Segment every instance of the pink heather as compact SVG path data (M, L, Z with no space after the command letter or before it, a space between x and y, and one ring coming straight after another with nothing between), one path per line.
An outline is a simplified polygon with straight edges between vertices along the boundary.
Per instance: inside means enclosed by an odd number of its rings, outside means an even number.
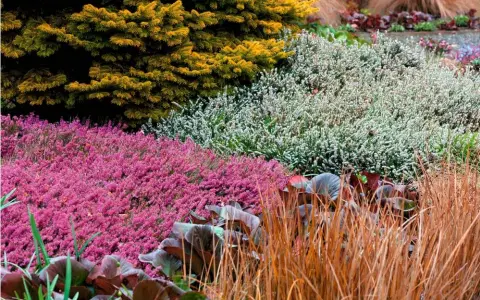
M65 255L67 251L73 251L73 240L70 232L69 217L74 219L78 239L81 243L97 231L101 232L85 253L85 257L95 261L107 254L118 254L137 264L137 254L149 252L158 246L160 240L168 235L173 223L184 218L191 209L205 215L204 206L234 200L247 204L259 205L259 190L263 196L286 183L285 171L278 162L241 157L222 158L211 151L203 149L189 141L185 143L172 140L159 140L140 134L127 134L117 127L90 127L79 122L51 124L32 116L23 118L1 116L2 195L16 187L15 197L21 202L2 211L1 236L1 253L6 252L9 261L23 265L27 263L34 250L27 214L27 205L33 211L49 255Z

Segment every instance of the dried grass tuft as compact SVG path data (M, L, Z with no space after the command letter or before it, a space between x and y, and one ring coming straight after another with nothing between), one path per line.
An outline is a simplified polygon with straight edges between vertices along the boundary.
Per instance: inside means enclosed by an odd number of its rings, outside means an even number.
M309 20L317 20L324 24L335 25L339 25L341 22L340 14L345 10L347 6L346 1L342 0L316 0L313 5L317 10L313 15L309 16Z
M391 11L406 10L414 10L432 13L441 15L443 17L452 17L458 14L467 12L471 9L475 9L480 10L480 0L370 0L368 6L374 13L387 13Z
M227 248L214 283L210 283L204 287L212 299L363 299L369 298L382 299L471 299L480 294L480 178L478 172L467 167L460 170L445 170L425 176L420 182L422 193L417 212L413 218L404 221L390 214L383 214L377 224L364 206L361 214L354 216L337 209L335 213L327 212L314 216L308 230L308 237L297 238L303 227L285 205L276 211L264 210L263 220L268 237L258 248L252 244L237 249ZM261 259L255 258L257 253Z

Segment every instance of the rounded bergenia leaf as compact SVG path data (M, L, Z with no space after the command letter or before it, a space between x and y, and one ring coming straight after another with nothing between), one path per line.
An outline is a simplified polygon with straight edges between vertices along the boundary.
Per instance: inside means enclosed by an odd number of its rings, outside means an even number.
M380 187L376 190L375 194L377 201L384 198L402 197L405 198L407 189L407 185L385 185ZM409 199L412 200L414 199Z
M31 280L21 273L14 273L6 272L2 276L1 281L1 285L0 294L2 299L17 299L16 296L17 294L21 296L26 294L25 286L27 287L30 295L36 296L37 291L40 285L38 277L34 278L32 277L33 280ZM23 283L25 279L25 284Z
M227 205L232 206L240 210L243 210L244 209L242 205L238 202L233 200L231 200L227 202Z
M172 232L178 239L182 239L185 238L186 234L192 229L198 227L206 226L212 229L212 230L219 238L223 238L223 233L224 229L220 227L216 226L208 225L190 224L190 223L175 222L173 226L172 227Z
M289 178L287 185L287 187L293 187L300 190L305 190L309 182L309 180L305 177L300 175L296 175Z
M122 275L123 277L133 275L137 275L143 278L147 275L145 275L142 270L134 268L133 265L123 258L119 256L115 255L106 255L102 261L101 266L101 275L109 279L113 278L117 276Z
M195 274L201 274L203 271L204 265L203 261L198 254L194 251L189 243L185 241L181 241L173 238L167 238L162 241L159 247L161 249L181 260L186 264L190 266Z
M339 176L329 173L324 173L313 177L306 189L306 193L315 194L319 196L326 197L331 200L335 200L338 198L340 191L341 181Z
M311 204L304 204L306 205L302 205L298 206L298 211L301 218L303 218L307 216L311 216L313 208L313 205Z
M167 289L158 282L153 280L144 280L135 287L133 291L133 300L170 300Z
M260 225L261 221L258 217L252 214L247 213L232 206L226 206L221 208L219 215L220 217L228 222L238 222L242 225L242 229L248 234L255 232Z
M185 237L186 241L190 243L198 254L203 258L204 262L209 266L213 259L219 263L221 257L223 246L223 239L224 231L221 227L222 237L220 237L214 233L214 226L204 225L199 225L190 229L187 233Z
M158 249L148 254L140 254L138 259L142 262L149 263L156 267L160 267L163 274L168 277L171 278L176 271L182 266L182 261L174 256L168 253L162 249Z
M190 219L193 224L204 224L208 223L208 220L205 218L199 215L193 211L190 211L189 214Z
M220 206L214 205L206 205L205 208L206 210L210 211L211 215L216 216L218 216L220 212L221 208Z
M66 278L66 269L67 261L69 258L65 256L62 256L51 259L50 265L41 271L39 275L42 281L46 282L47 278L47 274L50 281L58 275L57 286L62 289ZM78 286L84 284L87 277L90 272L86 266L72 258L70 258L72 274L71 285L74 286Z
M136 286L138 282L149 279L149 276L145 274L142 270L134 268L132 264L120 257L115 255L106 255L103 259L100 267L93 270L89 275L89 281L92 281L97 294L111 294L118 290L119 287L123 284L128 288L132 288Z
M92 298L89 300L108 300L112 299L112 296L110 295L97 295Z

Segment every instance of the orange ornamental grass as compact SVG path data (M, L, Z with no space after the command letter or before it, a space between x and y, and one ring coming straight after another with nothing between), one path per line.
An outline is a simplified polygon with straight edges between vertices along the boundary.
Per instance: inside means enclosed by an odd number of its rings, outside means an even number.
M310 215L308 227L303 225L298 217L299 211L285 205L278 208L263 211L263 224L266 235L256 247L252 242L240 247L226 247L219 267L212 281L202 286L211 299L421 299L478 299L480 295L480 185L478 169L473 170L467 167L460 170L452 169L440 171L426 176L419 182L421 196L413 216L408 219L386 210L379 212L364 204L355 214L340 206L333 212L315 206Z
M316 0L313 5L318 10L314 14L309 16L309 20L318 20L322 23L332 25L338 25L341 23L340 14L347 9L347 5L346 1L342 0Z
M402 9L409 10L417 10L441 15L443 17L452 17L461 13L465 13L471 9L475 9L480 10L480 0L370 0L368 6L373 11L376 13L387 13L390 11L396 11Z

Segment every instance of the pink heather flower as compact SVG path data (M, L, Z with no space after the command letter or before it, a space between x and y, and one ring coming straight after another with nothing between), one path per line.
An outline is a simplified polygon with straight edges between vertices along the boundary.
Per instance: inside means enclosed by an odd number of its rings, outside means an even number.
M21 202L2 211L1 241L0 252L6 252L9 261L25 266L34 250L27 212L28 205L34 215L48 251L50 255L64 255L74 248L68 218L73 217L80 245L95 232L102 232L87 249L85 257L95 261L107 254L118 254L137 264L137 254L151 252L169 233L174 222L185 219L191 209L205 215L204 205L209 204L221 204L231 200L254 205L259 203L260 193L266 197L277 188L285 186L286 181L285 170L278 162L242 157L221 157L188 141L184 143L174 140L156 140L152 137L141 134L127 134L117 127L89 127L78 122L51 124L32 116L19 118L7 116L1 116L2 195L16 187L15 197Z

